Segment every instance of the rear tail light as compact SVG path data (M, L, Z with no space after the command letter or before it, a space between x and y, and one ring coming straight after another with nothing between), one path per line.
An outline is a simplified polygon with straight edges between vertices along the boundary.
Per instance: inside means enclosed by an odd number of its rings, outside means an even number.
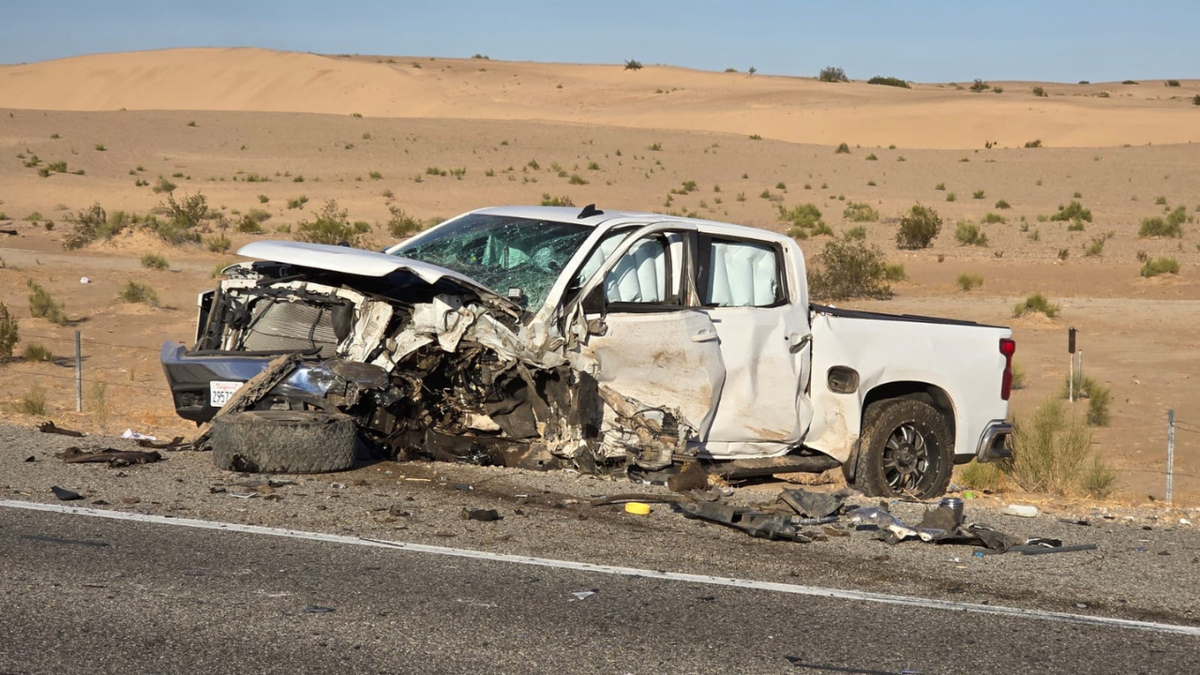
M1001 399L1008 402L1011 392L1013 379L1012 362L1016 347L1015 341L1008 338L1002 338L999 342L999 348L1000 352L1005 358L1005 365L1002 377L1001 392Z

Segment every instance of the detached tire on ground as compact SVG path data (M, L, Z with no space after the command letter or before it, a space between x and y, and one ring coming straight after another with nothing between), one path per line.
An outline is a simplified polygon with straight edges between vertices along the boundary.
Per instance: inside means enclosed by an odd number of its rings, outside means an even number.
M941 496L948 487L953 469L953 439L949 424L942 413L924 400L901 399L874 404L866 416L854 479L856 486L871 496L910 496L921 499L931 499Z
M214 418L212 438L213 458L216 467L233 471L257 473L321 473L345 470L353 467L356 436L354 420L350 416L330 413L275 410L239 412Z

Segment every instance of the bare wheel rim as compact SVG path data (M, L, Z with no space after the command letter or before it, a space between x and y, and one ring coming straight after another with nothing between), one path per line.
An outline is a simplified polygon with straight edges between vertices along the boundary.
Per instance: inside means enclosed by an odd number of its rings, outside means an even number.
M904 423L892 431L884 445L882 456L882 465L884 476L890 488L896 492L917 491L923 482L935 470L933 456L936 451L926 439L925 435L912 423Z

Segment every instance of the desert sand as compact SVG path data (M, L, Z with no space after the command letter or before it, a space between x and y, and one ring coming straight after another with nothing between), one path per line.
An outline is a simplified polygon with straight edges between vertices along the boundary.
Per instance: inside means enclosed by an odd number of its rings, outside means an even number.
M1087 374L1112 389L1111 426L1094 429L1094 448L1119 470L1117 499L1136 505L1163 498L1167 409L1200 430L1200 349L1192 319L1200 310L1200 238L1190 221L1179 238L1138 238L1140 220L1183 205L1193 220L1200 208L1200 126L1197 81L1071 84L991 81L1003 91L969 92L968 83L914 84L912 89L654 66L631 72L617 65L572 65L393 56L328 56L247 49L179 50L90 56L0 68L0 228L17 234L0 234L0 298L21 321L22 344L41 343L55 354L51 362L11 361L0 368L0 416L31 423L18 404L34 387L45 390L48 416L64 426L118 432L127 427L164 436L189 433L189 425L175 418L156 357L162 341L192 341L196 294L212 286L212 269L237 257L200 246L173 247L139 230L71 252L61 246L69 215L97 203L108 211L147 214L166 199L151 189L161 176L177 185L175 197L199 193L232 220L254 208L270 212L261 235L228 232L233 250L254 238L293 236L286 230L331 199L373 228L366 245L386 246L391 206L427 222L486 205L539 203L545 195L612 208L675 212L784 231L777 207L812 202L838 234L853 225L842 214L848 202L865 202L880 212L881 221L863 223L867 239L905 267L909 280L894 284L895 299L845 304L884 311L944 315L1013 326L1027 383L1012 396L1013 413L1024 416L1059 391L1066 375L1066 327L1079 327ZM894 220L916 202L934 207L947 223L933 247L922 251L897 251ZM1176 503L1200 505L1200 435L1182 427L1177 431ZM69 326L29 317L27 279L39 283L65 305ZM1015 301L1039 290L1063 308L1057 319L1011 318ZM1045 218L1075 198L1092 211L1093 220L1078 231ZM85 412L76 414L72 361L74 330L83 332ZM151 285L160 297L156 306L118 302L115 294L131 280ZM1139 255L1176 257L1180 274L1142 279ZM980 223L987 246L963 246L953 236L957 221ZM66 163L68 172L40 176L30 157ZM169 260L166 272L142 268L141 255L149 250ZM955 282L964 271L982 275L983 287L964 293ZM829 238L822 235L801 244L812 257ZM1101 254L1085 256L1085 247L1104 237ZM686 180L697 183L695 192L674 195ZM982 223L989 212L1004 222Z

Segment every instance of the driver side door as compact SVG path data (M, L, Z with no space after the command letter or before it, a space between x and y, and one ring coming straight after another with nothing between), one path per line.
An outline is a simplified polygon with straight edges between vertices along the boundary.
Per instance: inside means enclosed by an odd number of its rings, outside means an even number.
M695 239L694 232L663 226L644 227L628 236L607 258L586 288L582 309L589 328L580 351L597 363L597 380L614 391L647 407L676 409L689 428L688 441L702 443L707 439L725 380L725 370L717 331L708 315L688 302L692 295L690 266Z

